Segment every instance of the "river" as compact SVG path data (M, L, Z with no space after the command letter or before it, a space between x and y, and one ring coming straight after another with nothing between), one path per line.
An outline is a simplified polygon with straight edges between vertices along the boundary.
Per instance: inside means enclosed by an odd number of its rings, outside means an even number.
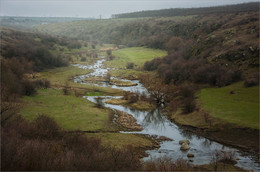
M186 154L190 153L194 154L194 156L192 164L198 165L207 164L211 162L215 150L231 151L235 152L237 158L237 162L236 166L249 170L259 171L260 169L258 159L256 155L248 153L238 149L226 146L183 129L182 129L172 122L168 120L166 116L162 114L160 108L154 110L150 112L131 109L130 108L119 105L106 104L105 101L111 99L118 98L122 98L119 96L98 96L103 98L104 106L115 110L119 110L127 113L131 115L136 119L138 124L142 125L143 130L138 132L121 132L124 133L136 133L141 134L161 136L166 136L174 141L162 141L160 144L160 148L156 150L147 150L148 157L143 158L144 161L147 160L165 156L169 157L175 160L181 158L187 160L189 160ZM145 87L137 80L128 80L116 78L115 79L132 82L137 84L136 86L126 87L120 87L113 85L109 85L105 82L95 83L84 82L83 79L90 77L103 77L112 69L104 67L103 63L105 59L95 61L97 62L93 65L84 65L76 64L72 65L84 69L90 69L94 71L86 75L78 76L74 78L74 82L78 82L82 84L91 84L98 85L104 87L109 87L119 89L126 91L144 93L149 94ZM187 151L181 151L180 149L179 140L189 139L190 143L190 149ZM96 96L83 96L88 100L95 103Z

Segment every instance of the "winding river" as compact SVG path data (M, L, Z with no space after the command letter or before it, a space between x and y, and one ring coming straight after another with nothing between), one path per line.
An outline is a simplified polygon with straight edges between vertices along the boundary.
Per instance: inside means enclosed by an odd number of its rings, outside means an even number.
M124 133L134 133L160 136L166 136L174 141L162 141L160 144L160 148L156 150L150 150L146 151L149 156L142 159L145 160L143 161L156 158L166 156L176 160L180 158L188 160L187 153L191 153L195 155L192 164L200 165L210 163L215 150L232 151L236 153L237 161L236 166L249 170L259 171L260 169L257 156L231 147L224 146L224 145L211 140L180 128L175 124L168 120L165 115L162 114L160 109L156 109L150 112L136 110L126 107L119 105L106 104L105 101L109 99L122 98L119 96L99 96L103 98L104 106L115 110L119 110L127 113L131 115L136 118L138 124L142 125L143 130L138 132L121 132ZM92 84L101 86L106 87L110 87L126 91L143 93L149 94L145 87L137 80L128 80L116 78L115 79L132 82L137 84L136 86L126 87L120 87L113 85L108 85L104 82L96 83L83 82L84 79L90 77L102 77L106 75L110 69L105 67L103 63L106 59L102 59L97 61L94 65L85 65L75 64L73 65L83 69L90 69L94 71L86 75L78 76L74 78L74 82L78 82L84 84ZM190 142L190 149L187 151L181 151L180 149L179 140L183 140L187 138ZM83 96L88 100L95 103L96 96Z

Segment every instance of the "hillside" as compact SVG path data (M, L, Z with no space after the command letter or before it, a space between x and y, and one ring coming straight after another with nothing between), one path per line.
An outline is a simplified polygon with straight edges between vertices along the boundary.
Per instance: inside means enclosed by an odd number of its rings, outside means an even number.
M224 13L201 15L157 18L115 19L88 21L77 21L65 23L59 23L39 26L35 29L43 33L47 33L52 35L65 36L75 39L88 40L115 44L119 45L136 46L145 46L147 47L166 50L170 53L185 49L189 52L189 57L196 58L205 58L211 63L217 63L223 65L234 65L240 69L243 70L254 67L258 67L259 63L258 59L259 53L258 38L259 40L259 11L256 12Z

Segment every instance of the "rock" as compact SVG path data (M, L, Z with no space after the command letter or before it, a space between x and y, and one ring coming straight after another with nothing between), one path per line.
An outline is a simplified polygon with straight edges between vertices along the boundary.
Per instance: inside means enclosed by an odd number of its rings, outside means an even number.
M192 158L194 157L194 154L190 153L189 154L188 152L187 157Z
M191 159L189 159L189 162L193 162L193 160Z
M180 140L179 143L181 145L184 143L188 144L189 146L190 142L189 140Z
M183 143L180 148L180 150L181 150L185 151L190 149L190 148L189 144L185 143Z
M173 141L173 139L163 136L159 136L161 137L157 138L161 141Z

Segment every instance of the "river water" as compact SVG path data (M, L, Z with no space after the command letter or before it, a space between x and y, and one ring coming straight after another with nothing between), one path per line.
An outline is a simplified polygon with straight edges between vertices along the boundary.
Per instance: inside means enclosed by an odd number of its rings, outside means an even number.
M167 119L166 116L161 113L161 108L157 108L150 112L131 109L120 105L116 105L106 104L105 101L110 99L121 98L120 96L98 96L103 98L104 106L115 110L119 110L127 113L131 115L136 118L138 124L142 125L143 130L138 132L121 132L124 133L134 133L160 136L166 136L174 141L164 141L160 143L160 148L156 150L150 150L146 151L149 156L142 159L147 160L166 156L176 160L180 158L188 160L187 155L189 153L195 154L195 157L191 159L193 160L192 164L200 165L210 163L215 150L231 151L235 153L238 160L236 166L249 170L259 171L260 169L258 159L256 155L252 154L230 147L224 145L208 139L183 129L182 129ZM78 76L74 78L74 82L78 82L84 84L90 84L119 89L126 91L144 93L149 94L145 87L137 80L128 80L116 78L115 79L127 81L138 84L136 86L126 87L120 87L113 85L111 86L104 82L96 83L84 82L83 79L90 77L103 77L109 72L110 68L106 68L103 63L106 59L102 59L97 61L94 65L85 65L75 64L73 65L83 69L90 69L94 71L86 75ZM190 149L187 151L181 151L180 149L179 140L189 139L190 143ZM83 96L88 100L95 103L96 96Z

